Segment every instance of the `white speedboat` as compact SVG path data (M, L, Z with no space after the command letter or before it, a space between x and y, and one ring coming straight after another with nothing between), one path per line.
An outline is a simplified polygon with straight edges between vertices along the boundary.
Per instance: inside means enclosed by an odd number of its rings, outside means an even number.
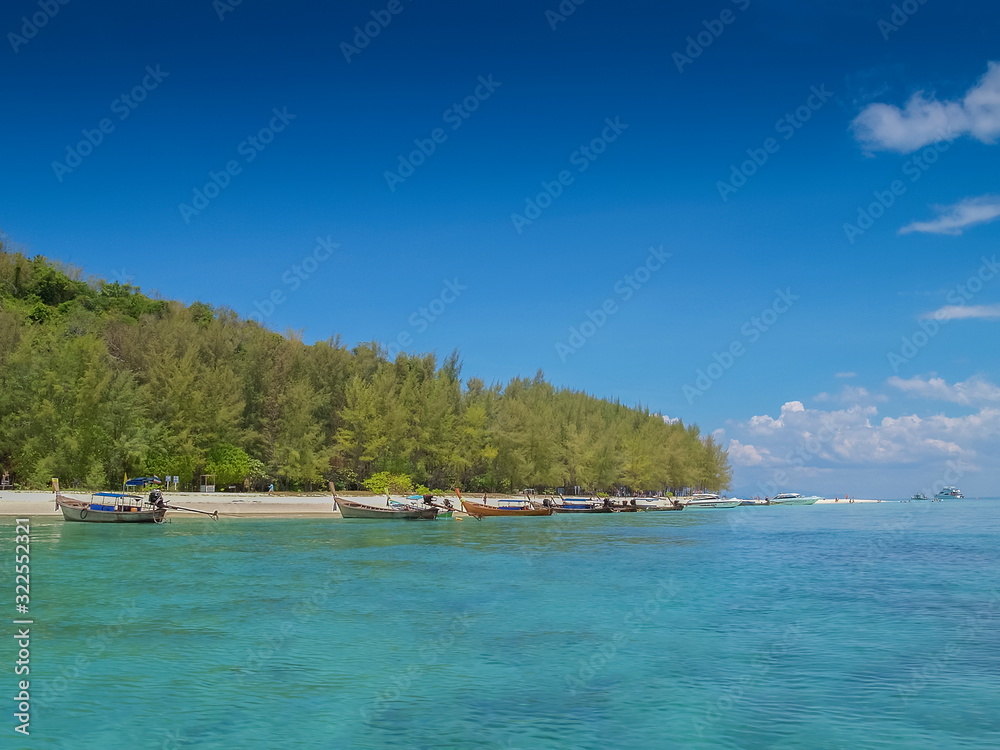
M781 493L770 498L769 504L774 505L811 505L823 498L816 496L805 496L799 493Z
M712 509L731 508L739 506L742 500L724 498L716 494L701 493L692 495L690 498L679 498L679 500L687 508L693 509L700 508L708 508Z
M947 486L935 494L934 498L937 500L952 499L959 499L964 498L963 494L956 486Z

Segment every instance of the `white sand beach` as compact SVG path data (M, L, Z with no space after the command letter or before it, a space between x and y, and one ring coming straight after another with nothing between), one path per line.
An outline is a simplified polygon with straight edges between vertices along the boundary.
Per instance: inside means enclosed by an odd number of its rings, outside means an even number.
M835 503L845 504L856 503L872 503L883 502L882 500L876 499L863 499L842 497L844 498L827 498L818 500L816 504Z
M168 504L210 512L218 510L221 518L239 518L243 517L296 518L312 517L341 518L332 495L313 493L223 493L165 492L164 497ZM62 516L55 505L52 491L0 491L0 517L49 516ZM344 492L338 494L370 505L386 506L386 498L362 492ZM62 490L64 495L82 500L90 499L92 492L86 491ZM450 496L451 503L458 515L464 516L458 496ZM208 516L173 511L175 516L204 518ZM394 500L403 501L403 496L393 496ZM500 495L490 499L507 499Z
M220 516L235 517L271 516L276 517L339 516L335 508L332 496L308 495L269 495L265 493L197 493L169 492L164 495L168 503L206 511L219 510ZM0 516L57 516L61 515L54 502L53 492L3 491L0 495ZM63 490L65 495L83 500L90 499L91 492L77 492ZM196 514L187 514L193 517L203 517Z
M164 496L170 504L211 512L218 510L221 517L239 518L244 517L297 518L306 517L341 517L331 495L310 494L220 493L168 492ZM53 493L40 491L0 491L0 516L61 516L55 505ZM385 505L385 497L346 492L341 494L364 503L381 506ZM883 502L875 499L839 498L820 499L816 504L842 504ZM91 492L74 492L70 490L63 494L81 499L89 499ZM492 502L520 498L497 495L489 497ZM452 505L463 515L458 497L451 497ZM195 518L205 518L197 514L183 514Z

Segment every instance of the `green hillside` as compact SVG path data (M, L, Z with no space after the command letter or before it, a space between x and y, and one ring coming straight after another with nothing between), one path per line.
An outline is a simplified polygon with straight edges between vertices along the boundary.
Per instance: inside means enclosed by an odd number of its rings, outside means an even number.
M620 486L636 489L727 488L731 474L725 452L694 426L665 422L660 415L552 386L540 374L499 384L473 377L463 380L457 353L439 363L433 355L388 357L377 342L347 349L337 339L311 344L275 333L224 308L151 299L131 285L83 279L79 272L43 258L7 251L0 242L0 468L22 487L43 487L50 477L94 488L120 484L123 475L179 475L182 486L192 486L201 474L215 474L217 483L309 490L334 479L341 488L354 488L377 472L402 474L433 488L461 487L475 492L563 486L608 491Z

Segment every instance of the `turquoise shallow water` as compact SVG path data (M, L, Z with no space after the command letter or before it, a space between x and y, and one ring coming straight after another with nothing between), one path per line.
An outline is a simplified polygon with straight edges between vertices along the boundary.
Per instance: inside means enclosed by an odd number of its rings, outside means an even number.
M225 520L217 524L178 515L162 526L98 526L38 518L32 523L32 736L25 743L5 721L0 747L96 749L117 748L705 748L998 748L1000 743L1000 580L997 501L795 507L405 523L326 520ZM3 519L4 547L13 536L12 519ZM13 664L13 651L4 645L0 657Z

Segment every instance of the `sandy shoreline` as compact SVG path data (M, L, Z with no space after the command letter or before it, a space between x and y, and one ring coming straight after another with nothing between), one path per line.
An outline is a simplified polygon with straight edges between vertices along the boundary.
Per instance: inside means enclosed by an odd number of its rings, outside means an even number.
M165 495L169 503L209 512L218 510L221 518L342 518L330 495L269 495L265 493L219 493L215 494L172 492ZM2 491L0 495L0 517L49 516L62 516L55 506L53 492L15 491ZM822 499L816 503L832 504L871 503L882 501L867 499L850 499ZM384 498L368 496L358 493L344 493L344 497L350 497L377 505L384 505ZM64 491L68 496L89 499L90 492ZM205 516L174 511L174 515L195 518L208 518ZM460 508L457 498L451 498L456 508Z
M221 517L340 517L340 513L335 509L332 496L272 496L265 494L219 493L209 496L203 493L171 493L164 494L168 503L211 512L218 510ZM0 516L61 516L61 512L55 507L53 492L3 491L0 495ZM64 491L66 495L80 499L89 499L91 492ZM208 517L176 511L177 515L196 517Z
M215 493L210 495L203 493L164 492L166 503L211 513L218 510L220 518L342 518L331 495L244 493ZM0 495L0 517L62 517L61 511L56 508L53 492L19 491L2 491ZM384 496L375 496L355 492L342 495L373 505L382 506L386 504ZM64 490L63 494L80 500L89 500L92 492ZM171 510L170 517L199 518L208 520L208 516ZM465 515L456 496L450 500L460 515ZM399 501L403 497L393 497Z

